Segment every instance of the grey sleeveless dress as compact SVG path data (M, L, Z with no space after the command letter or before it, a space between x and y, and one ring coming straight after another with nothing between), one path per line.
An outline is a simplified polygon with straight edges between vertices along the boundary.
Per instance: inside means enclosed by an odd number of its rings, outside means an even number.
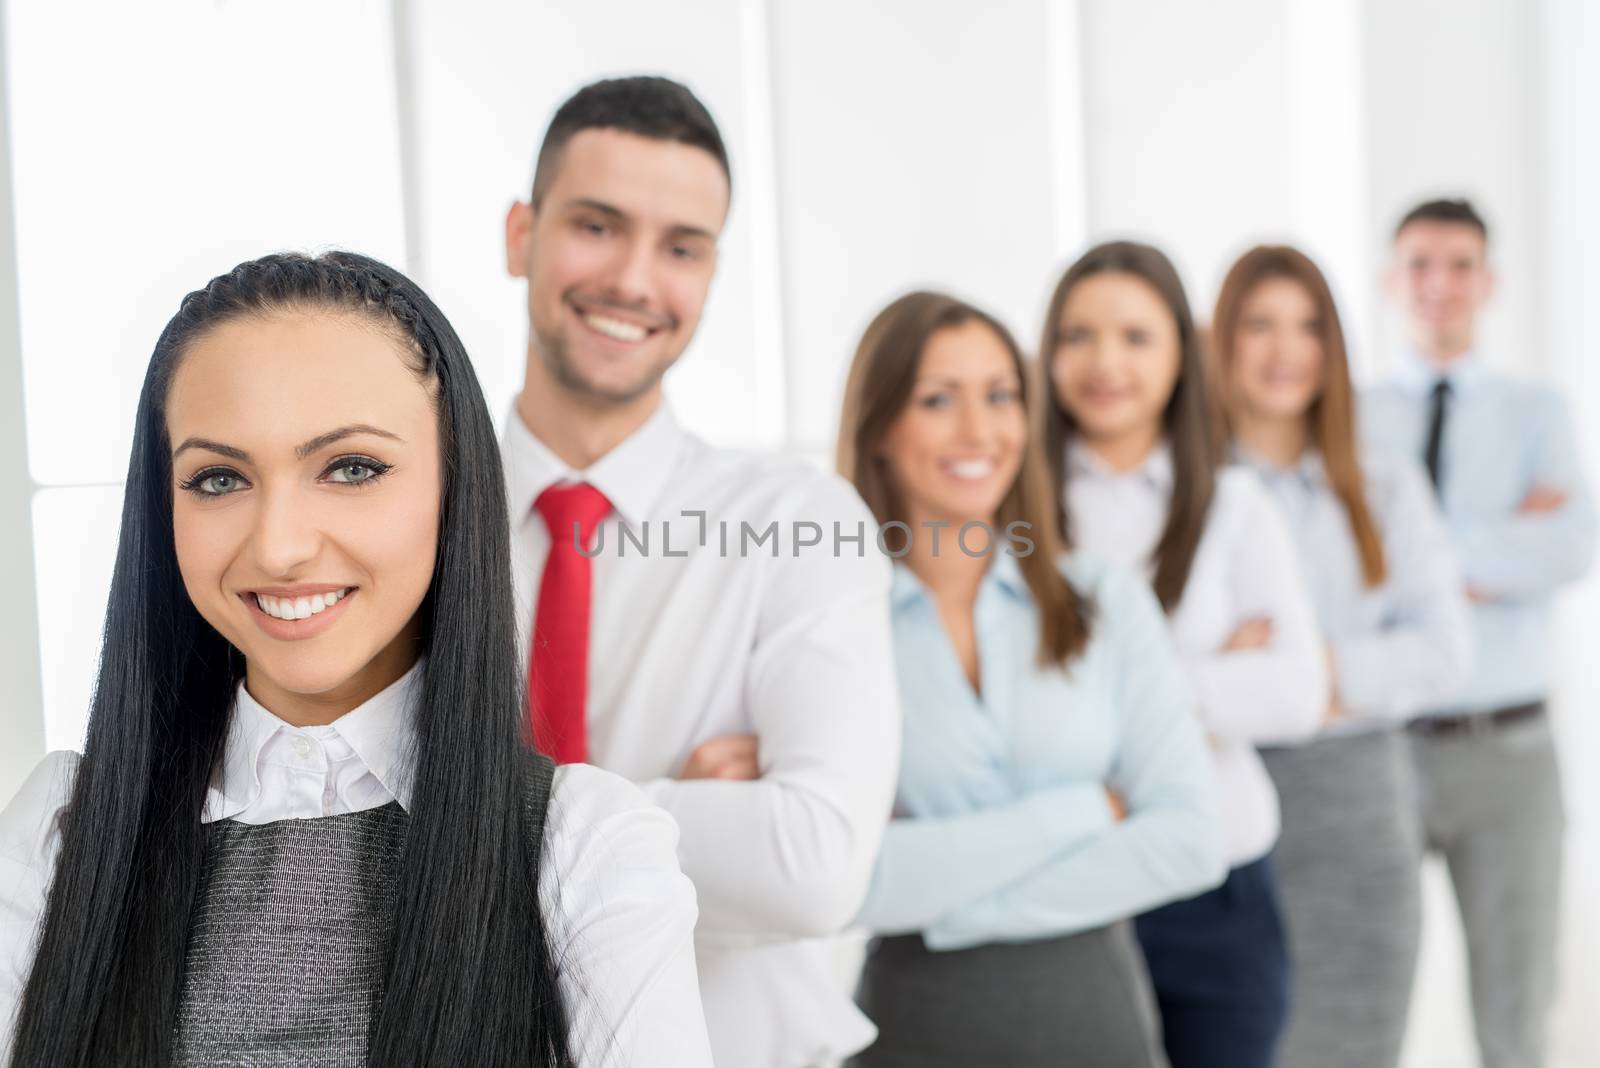
M365 1066L371 1022L383 995L383 971L389 943L407 815L397 802L347 815L253 825L222 820L208 825L202 879L190 927L185 980L178 1012L174 1064L180 1066L276 1065ZM532 764L526 796L528 846L536 873L554 765L540 756Z

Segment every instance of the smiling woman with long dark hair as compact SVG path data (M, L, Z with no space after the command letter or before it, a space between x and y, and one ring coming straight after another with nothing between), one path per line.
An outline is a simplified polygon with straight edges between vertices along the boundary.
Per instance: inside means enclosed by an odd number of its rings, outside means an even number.
M243 264L186 298L157 343L140 397L100 665L83 754L49 755L0 818L0 1059L34 1066L311 1063L529 1065L709 1063L693 968L694 891L676 866L676 825L627 782L588 766L554 768L525 745L523 670L515 653L505 500L494 432L464 348L437 307L405 276L363 256L335 252L315 258L279 254Z

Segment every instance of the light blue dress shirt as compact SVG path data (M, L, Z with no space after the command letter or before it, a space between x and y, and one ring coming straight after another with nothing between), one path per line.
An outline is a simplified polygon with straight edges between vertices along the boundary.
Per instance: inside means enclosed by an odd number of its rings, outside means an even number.
M972 690L931 597L907 567L897 567L892 594L893 632L905 720L896 812L884 839L860 922L879 935L921 931L929 948L945 949L1058 936L1092 929L1215 886L1226 872L1211 763L1163 613L1143 580L1109 564L1075 555L1063 558L1063 573L1095 605L1089 645L1065 670L1038 665L1039 614L1015 558L996 554L978 592L974 620L982 693ZM1129 816L1115 822L1104 791L1109 784L1125 801Z
M1476 653L1469 683L1456 698L1427 711L1439 714L1485 711L1543 699L1549 690L1553 595L1587 571L1597 537L1595 508L1580 465L1574 432L1564 401L1552 388L1511 379L1487 368L1475 354L1455 359L1447 374L1452 389L1441 444L1440 500L1466 583L1493 599L1472 606ZM1362 435L1374 445L1419 458L1424 454L1432 387L1440 375L1418 356L1408 355L1393 380L1363 396ZM1554 512L1519 513L1519 504L1534 485L1565 491L1567 502Z
M1379 533L1387 573L1380 585L1368 587L1347 510L1330 482L1320 453L1311 449L1287 469L1236 445L1235 458L1253 468L1287 520L1324 639L1333 647L1336 693L1346 715L1322 731L1329 736L1391 728L1425 709L1447 703L1461 691L1472 663L1472 623L1459 567L1448 532L1421 465L1397 453L1368 448L1360 457L1366 503Z

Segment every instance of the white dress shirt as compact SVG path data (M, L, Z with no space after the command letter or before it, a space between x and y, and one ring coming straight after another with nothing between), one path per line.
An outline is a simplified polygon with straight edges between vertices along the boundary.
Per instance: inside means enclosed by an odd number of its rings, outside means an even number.
M696 917L695 891L676 861L677 832L672 820L624 779L589 766L568 766L556 771L546 821L538 892L571 1021L571 1048L577 1065L613 1068L708 1066L712 1064L696 985L692 933ZM364 704L326 726L299 728L278 719L240 685L221 766L208 793L201 821L229 820L252 824L340 815L411 800L405 755L412 736L413 669ZM0 1062L9 1063L10 1041L60 845L60 823L80 758L76 752L53 752L44 758L0 817Z
M642 428L582 473L569 469L531 434L513 407L502 440L513 526L513 566L525 652L550 535L532 503L552 483L584 480L605 493L615 511L600 527L593 564L587 724L590 761L632 779L679 821L679 861L696 886L701 913L696 941L703 1000L716 1062L734 1068L799 1068L840 1059L870 1043L876 1031L852 1003L837 937L861 906L892 803L899 747L899 722L888 606L891 566L875 547L875 522L850 485L798 458L715 449L681 430L664 404ZM698 744L732 732L758 735L761 778L752 782L674 779ZM753 544L775 522L773 539Z
M1433 702L1422 711L1428 715L1478 713L1545 699L1549 695L1554 642L1554 600L1561 590L1587 574L1595 554L1600 521L1582 462L1577 436L1565 398L1556 388L1503 375L1489 368L1476 353L1456 357L1442 375L1452 388L1442 431L1439 501L1466 584L1485 596L1470 606L1475 636L1473 665L1464 688L1448 699ZM1361 399L1360 428L1368 442L1403 455L1422 458L1431 414L1431 392L1442 372L1415 352L1408 352L1386 384L1367 392ZM1567 500L1554 510L1527 513L1520 510L1521 501L1535 487L1563 491Z
M1329 703L1328 669L1288 527L1253 473L1232 465L1219 471L1207 519L1181 600L1169 616L1173 638L1187 670L1201 722L1210 737L1230 866L1237 867L1263 857L1275 843L1280 825L1276 792L1255 749L1256 745L1298 743L1316 733ZM1167 520L1174 478L1170 447L1162 442L1139 466L1119 474L1078 440L1068 444L1066 488L1072 546L1154 575L1153 553ZM1270 644L1258 649L1225 652L1221 649L1240 624L1259 617L1272 621Z

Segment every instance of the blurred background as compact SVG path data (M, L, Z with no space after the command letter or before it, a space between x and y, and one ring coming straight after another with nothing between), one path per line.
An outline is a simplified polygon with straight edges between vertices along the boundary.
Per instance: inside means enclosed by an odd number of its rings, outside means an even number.
M1317 257L1336 285L1361 376L1381 374L1396 343L1378 283L1396 216L1423 196L1470 195L1489 218L1500 287L1481 348L1493 364L1561 385L1581 426L1591 479L1600 474L1600 193L1600 5L1583 0L681 0L450 0L0 0L0 579L11 608L0 616L0 801L46 749L79 745L92 684L138 386L155 337L183 294L240 261L274 249L356 248L401 266L428 288L464 336L497 418L504 418L521 375L526 341L522 289L503 274L502 216L531 180L533 154L554 106L579 84L607 74L653 72L684 79L713 109L733 154L734 206L704 327L667 386L682 421L716 442L799 451L827 461L846 367L860 329L887 299L917 285L949 289L997 312L1028 343L1059 270L1090 241L1112 235L1151 239L1172 253L1203 316L1232 257L1259 240L1292 240ZM1600 1065L1600 914L1581 905L1600 898L1600 676L1584 665L1600 621L1600 579L1564 599L1554 712L1564 752L1571 823L1561 1003L1555 1021L1555 1068ZM1428 866L1426 939L1406 1068L1466 1068L1474 1064L1461 947L1441 869Z

